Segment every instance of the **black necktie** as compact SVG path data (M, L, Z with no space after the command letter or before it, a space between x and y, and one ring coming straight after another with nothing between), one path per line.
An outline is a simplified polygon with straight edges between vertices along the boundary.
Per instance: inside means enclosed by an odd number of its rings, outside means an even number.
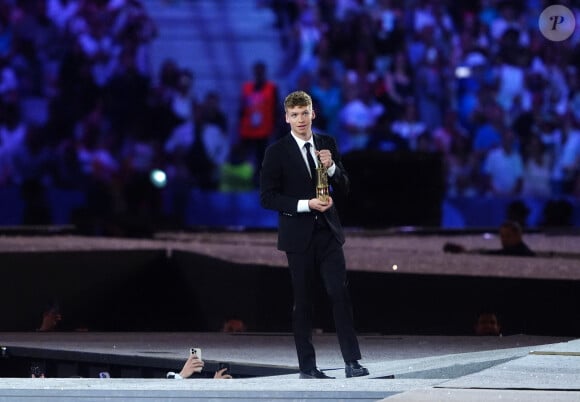
M311 144L307 142L304 146L306 149L307 161L310 169L311 177L313 181L313 183L316 179L316 165L310 151Z

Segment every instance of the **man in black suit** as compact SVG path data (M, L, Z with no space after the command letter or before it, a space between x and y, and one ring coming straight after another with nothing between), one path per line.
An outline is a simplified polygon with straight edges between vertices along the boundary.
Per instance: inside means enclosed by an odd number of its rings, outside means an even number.
M351 303L347 287L345 260L342 247L345 237L331 196L326 202L317 199L315 190L316 172L316 160L326 168L333 193L347 194L349 187L349 179L340 159L336 143L332 136L312 133L312 121L315 117L311 97L303 91L296 91L287 96L284 103L286 121L290 126L291 132L267 148L260 173L261 206L279 212L278 249L286 252L294 292L293 328L300 369L300 378L330 378L316 367L315 351L312 342L312 303L311 286L314 275L319 271L332 304L335 326L345 366L346 377L368 376L368 370L357 362L361 356L354 327Z

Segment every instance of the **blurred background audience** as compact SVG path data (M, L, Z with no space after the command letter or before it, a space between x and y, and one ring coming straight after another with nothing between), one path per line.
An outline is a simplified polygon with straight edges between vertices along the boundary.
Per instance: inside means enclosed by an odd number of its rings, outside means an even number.
M562 42L550 42L541 35L537 23L538 15L550 2L539 0L479 0L465 3L447 0L310 0L257 0L256 7L271 7L285 53L284 71L268 74L264 63L257 59L253 69L255 82L250 80L239 105L239 116L222 110L219 93L212 91L199 100L195 91L195 72L168 58L155 73L150 63L151 46L159 34L154 20L140 0L0 0L0 188L21 187L27 201L39 213L27 215L27 223L50 223L43 190L49 187L84 191L88 201L74 219L89 234L122 234L132 230L147 232L160 218L161 186L173 189L172 224L182 222L189 188L229 192L254 190L264 147L277 136L273 133L279 118L274 110L279 88L308 91L313 96L318 116L314 127L336 137L343 153L366 150L438 153L445 163L446 196L538 197L547 200L557 197L580 197L580 33ZM247 109L257 94L254 84L267 89L262 95L267 101L260 111L270 116L260 120L262 131L251 131L256 110ZM166 172L166 182L152 186L148 176L154 168ZM562 2L580 16L579 1ZM240 131L229 137L230 128Z

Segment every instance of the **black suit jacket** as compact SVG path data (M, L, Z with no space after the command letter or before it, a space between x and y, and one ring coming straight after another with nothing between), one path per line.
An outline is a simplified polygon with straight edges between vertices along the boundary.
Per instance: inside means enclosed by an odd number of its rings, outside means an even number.
M278 231L278 249L289 252L301 252L306 250L311 239L315 222L315 217L313 213L297 213L298 200L314 198L316 194L315 189L301 151L292 135L288 134L267 148L260 173L260 199L262 207L273 210L278 211L279 226ZM334 175L328 179L331 187L331 196L337 193L345 197L349 190L349 178L342 164L335 139L331 136L320 134L313 134L314 143L316 150L329 149L336 167ZM338 241L343 245L345 238L337 211L334 205L323 214Z

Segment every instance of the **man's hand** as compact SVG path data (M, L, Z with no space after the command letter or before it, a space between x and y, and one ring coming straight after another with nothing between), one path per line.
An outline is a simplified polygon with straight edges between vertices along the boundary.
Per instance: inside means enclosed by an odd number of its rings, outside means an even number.
M201 372L204 365L204 362L198 358L195 354L191 354L185 363L179 375L184 378L188 378L195 372Z
M310 199L308 202L308 205L311 211L316 211L323 212L327 210L332 207L333 203L332 197L328 197L328 202L323 202L317 198Z
M329 168L333 165L332 155L330 151L326 149L321 149L323 150L317 151L315 152L320 161L324 167L328 169Z

